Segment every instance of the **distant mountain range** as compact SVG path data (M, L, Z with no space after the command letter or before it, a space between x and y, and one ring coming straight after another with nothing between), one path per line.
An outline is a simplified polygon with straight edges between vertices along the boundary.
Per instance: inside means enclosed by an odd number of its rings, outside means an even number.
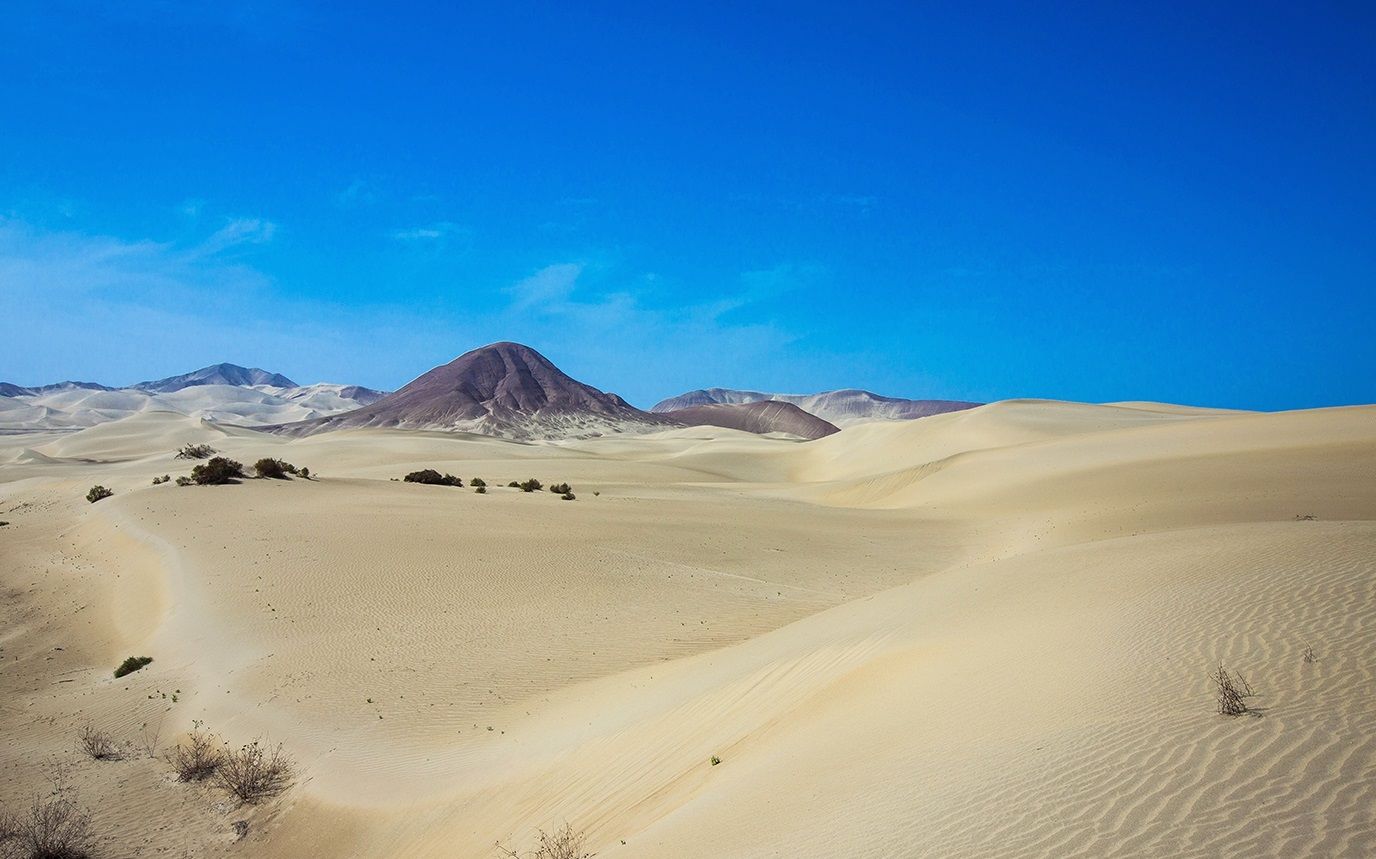
M979 403L943 400L917 400L885 397L864 390L846 389L806 395L770 393L720 388L712 388L693 391L659 402L650 409L651 413L670 414L689 408L717 404L745 404L766 401L790 403L808 413L840 427L871 420L908 420L976 407Z
M721 403L707 403L659 413L665 417L687 425L709 425L735 429L758 434L782 433L806 439L815 439L839 432L837 426L790 403L768 400L735 404Z
M37 430L78 429L148 411L171 411L218 422L252 426L311 418L351 410L378 400L386 393L354 385L322 384L299 386L281 374L229 364L219 364L182 375L116 388L92 382L66 382L30 387L0 382L0 431L12 433Z
M282 374L224 363L123 388L73 381L30 387L0 382L0 432L82 428L154 409L294 436L352 428L385 428L471 432L525 440L649 432L684 426L716 426L760 434L781 434L808 440L830 435L847 425L873 420L907 420L969 408L979 404L957 401L896 399L856 389L806 395L791 395L716 388L693 391L658 403L647 413L619 397L571 378L536 350L518 343L502 342L478 348L427 372L391 394L355 385L323 384L300 386Z

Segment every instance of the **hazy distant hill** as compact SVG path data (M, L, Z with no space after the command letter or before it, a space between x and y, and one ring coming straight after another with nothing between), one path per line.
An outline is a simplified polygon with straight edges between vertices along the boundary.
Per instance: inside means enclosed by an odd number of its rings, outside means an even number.
M662 414L691 407L713 404L740 404L768 401L791 403L805 411L839 427L870 420L907 420L971 408L981 404L962 401L936 400L918 400L886 397L858 389L846 389L806 395L784 394L717 388L692 391L660 402L651 408L651 412Z

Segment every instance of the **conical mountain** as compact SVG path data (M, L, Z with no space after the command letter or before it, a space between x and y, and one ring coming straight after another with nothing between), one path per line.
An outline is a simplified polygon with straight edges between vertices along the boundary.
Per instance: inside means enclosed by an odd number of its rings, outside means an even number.
M639 432L678 424L672 420L636 409L614 394L607 393L572 379L536 350L519 343L501 342L478 348L424 374L393 393L359 409L337 415L271 428L282 433L301 435L337 429L372 427L466 431L521 439L586 436L632 431Z

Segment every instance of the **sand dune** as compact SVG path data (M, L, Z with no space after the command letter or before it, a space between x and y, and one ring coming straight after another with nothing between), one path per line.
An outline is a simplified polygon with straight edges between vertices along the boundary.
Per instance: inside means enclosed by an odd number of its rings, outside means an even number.
M601 857L930 856L1355 856L1376 853L1376 623L1376 406L1261 415L1159 405L1013 401L901 423L859 424L807 444L700 426L639 436L528 443L478 436L365 429L287 439L154 410L69 434L0 436L0 630L6 702L1 709L0 802L29 795L55 754L97 807L94 823L114 854L493 857L495 842L528 847L536 829L573 823ZM74 728L88 719L127 737L158 717L170 736L202 718L236 743L262 734L283 742L302 763L303 780L277 803L249 812L218 812L213 794L169 782L159 761L76 762L70 749ZM188 470L170 454L183 441L204 441L245 462L270 454L312 467L323 479L192 489L149 485L151 476ZM1259 716L1230 719L1214 713L1207 672L1221 660L1247 674ZM389 480L422 466L488 480L489 494ZM573 482L578 501L504 488L528 476ZM132 651L155 656L151 667L115 682L109 668ZM250 844L234 846L227 824L251 819ZM80 497L96 481L117 493L93 506ZM139 809L150 825L130 826L125 809Z

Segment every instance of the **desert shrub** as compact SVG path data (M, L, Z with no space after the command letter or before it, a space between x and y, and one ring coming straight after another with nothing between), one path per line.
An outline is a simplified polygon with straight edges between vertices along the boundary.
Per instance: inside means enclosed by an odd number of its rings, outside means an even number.
M86 499L88 502L93 503L113 495L113 491L101 485L95 485L87 492Z
M4 527L9 525L10 523L7 521L0 520L0 527Z
M82 753L95 760L117 760L120 756L118 747L106 732L99 730L88 724L78 731L78 748Z
M46 797L35 798L27 814L13 815L0 814L0 856L16 859L86 859L92 840L89 833L89 815L81 809L73 799L59 793Z
M194 466L190 476L191 481L197 485L220 485L227 484L244 477L242 463L219 456L210 458L207 462Z
M521 488L521 483L513 480L506 485L510 488Z
M481 477L475 477L470 480L470 486L477 488L485 488L487 484Z
M253 804L276 795L290 786L294 776L294 765L279 745L273 749L269 749L256 740L236 750L225 750L214 774L216 783L239 800L241 804Z
M1209 676L1215 685L1217 708L1220 714L1231 716L1238 716L1250 711L1245 701L1245 697L1252 694L1250 687L1246 685L1244 680L1240 682L1220 664L1219 669Z
M176 772L179 781L188 782L204 780L215 774L224 758L224 753L213 735L203 729L198 721L187 736L187 741L176 746L168 755L168 760Z
M260 458L253 466L255 473L259 478L282 479L289 479L289 475L299 474L297 467L290 463L283 460L271 458Z
M553 833L539 832L539 843L534 850L522 853L499 846L498 851L509 859L519 859L523 857L530 859L590 859L596 854L586 851L584 844L585 836L567 824Z
M563 483L554 484L549 487L549 491L555 494L566 494L571 492L571 487L567 482Z
M487 491L485 486L477 486L475 489L475 493L480 494L486 494Z
M537 479L531 478L519 484L519 488L524 492L534 492L542 489L542 483Z
M716 766L720 764L721 760L719 756L713 755L710 759L710 766Z
M181 447L175 454L175 458L179 459L196 460L208 459L218 452L207 444L188 444Z
M169 475L164 475L160 477L155 476L152 480L152 485L160 485L167 482L171 479Z
M302 478L308 480L312 480L310 469L304 466L300 468L299 474Z
M120 678L139 670L154 661L151 657L143 656L136 657L131 655L123 661L114 671L114 678Z
M562 500L571 501L577 499L574 493L570 491L565 491L560 497Z
M1317 655L1311 646L1306 646L1303 655L1303 661L1307 664L1312 664L1318 661L1318 657Z
M177 486L182 487L195 485L195 481L189 476L179 476L175 481Z
M404 482L462 487L462 480L448 473L442 475L434 469L422 469L408 474L403 478Z

